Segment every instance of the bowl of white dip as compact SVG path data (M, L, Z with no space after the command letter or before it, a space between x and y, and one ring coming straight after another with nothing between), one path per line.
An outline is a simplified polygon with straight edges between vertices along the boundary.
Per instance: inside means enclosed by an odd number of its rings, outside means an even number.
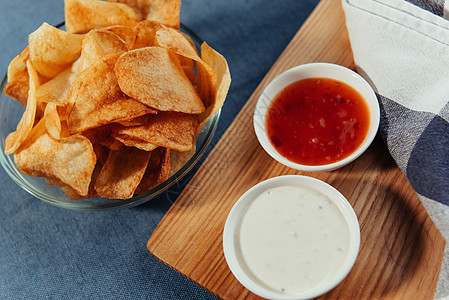
M360 230L357 217L351 205L341 193L325 182L308 176L289 175L271 178L256 185L250 189L238 200L229 213L223 232L223 248L226 261L232 272L239 282L256 295L269 299L310 299L328 292L340 283L347 275L356 261L360 244Z

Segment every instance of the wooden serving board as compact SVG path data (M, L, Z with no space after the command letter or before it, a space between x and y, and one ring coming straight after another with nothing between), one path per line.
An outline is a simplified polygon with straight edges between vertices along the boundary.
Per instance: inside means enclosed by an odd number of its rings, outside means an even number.
M355 265L344 281L321 299L370 299L377 298L428 299L433 297L436 287L443 256L445 241L427 214L409 183L392 159L380 138L376 139L367 152L350 165L333 172L306 173L293 170L278 163L269 157L259 144L253 130L252 117L256 101L264 88L276 75L296 65L312 62L330 62L354 68L354 64L340 0L322 0L295 36L255 91L229 128L161 222L148 241L148 249L157 258L219 297L225 299L258 299L235 279L226 263L222 249L222 232L229 211L242 194L257 183L272 177L289 174L303 174L324 180L339 190L351 203L359 219L361 230L361 248Z

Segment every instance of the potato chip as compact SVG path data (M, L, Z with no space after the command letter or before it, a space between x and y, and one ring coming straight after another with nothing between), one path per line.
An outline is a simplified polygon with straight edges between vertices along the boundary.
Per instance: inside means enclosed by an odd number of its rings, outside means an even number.
M46 107L44 112L45 128L46 131L48 135L54 139L60 139L62 130L61 120L58 113L56 104L54 103L49 103Z
M60 180L56 178L45 178L45 180L46 184L54 186L63 186L66 184Z
M86 137L90 140L93 145L100 145L107 148L107 149L116 151L122 148L123 144L115 139L112 135L112 129L115 125L110 123L102 126L89 129L82 132L82 135Z
M89 187L88 193L85 195L84 196L79 194L76 190L67 185L62 185L61 188L63 190L67 197L68 197L74 200L80 200L90 198L98 197L98 195L93 186L92 182L96 182L94 181L91 181L91 185ZM92 176L92 180L93 180L94 176Z
M206 43L204 42L201 47L201 54L202 58L208 65L212 67L216 75L216 82L217 82L215 91L214 100L210 105L205 112L201 114L199 118L200 122L198 129L197 136L206 123L211 117L217 113L219 109L223 106L225 100L231 83L231 78L229 68L226 59L219 53L213 49Z
M127 48L129 49L132 41L133 40L135 35L135 31L134 27L132 27L121 25L111 25L113 26L108 26L103 29L112 32L118 36L124 41Z
M151 151L159 147L151 143L138 139L129 136L124 134L119 134L113 133L112 136L126 146L130 147L134 147L145 151Z
M198 77L197 89L200 96L205 106L205 107L209 107L215 101L215 97L217 82L217 77L214 70L207 64L202 60L201 61L202 63L197 64L198 73Z
M118 98L113 102L109 102L102 105L100 100L96 103L91 103L91 105L75 105L68 117L68 122L70 122L70 130L71 134L113 122L117 122L122 120L126 120L129 116L135 115L138 116L150 112L151 108L147 107L141 103L133 99L127 98Z
M126 120L118 122L120 125L127 126L136 126L143 125L149 122L149 120L153 117L151 116L158 113L158 111L156 109L148 114L138 117L128 120Z
M108 137L110 137L113 132L112 130L115 125L113 124L107 124L105 125L89 129L82 132L82 134L90 140L92 144L98 144L100 143Z
M83 35L71 34L56 28L44 22L37 30L30 34L28 38L29 44L30 61L39 73L47 77L52 78L70 65L81 52L81 46Z
M95 181L98 176L101 169L101 168L102 167L97 165L94 170L92 174L91 181L89 185L88 193L85 195L80 195L76 190L57 179L53 179L47 178L45 180L48 185L60 186L62 190L66 195L68 197L74 200L82 200L82 199L98 197L98 195L94 188Z
M72 134L103 125L108 123L126 120L146 114L155 110L123 94L118 85L112 65L100 61L89 67L78 75L71 87L68 97L68 101L70 105L67 118L70 133Z
M170 155L170 168L168 176L170 176L169 177L173 175L178 171L192 158L196 151L196 145L194 145L194 146L191 150L187 151L179 152L180 151L171 150Z
M106 137L101 141L100 140L99 144L107 148L112 151L117 151L123 148L123 143L122 143L116 139L111 135Z
M67 106L68 104L67 99L70 88L74 80L80 71L81 69L81 61L77 60L69 67L48 81L43 84L37 89L36 94L37 99L38 103L48 103L52 102L60 106Z
M100 196L103 197L113 199L128 199L132 197L144 174L148 164L151 154L151 152L140 150L136 148L123 147L122 149L110 152L106 162L103 166L95 184L95 189Z
M178 30L169 27L163 26L158 29L155 35L154 40L155 45L166 49L172 52L183 56L199 62L201 60L194 46L190 40L186 38L184 34Z
M83 40L82 45L82 50L81 54L80 59L82 66L80 70L81 72L91 65L99 61L109 62L107 61L112 60L117 58L124 52L128 50L126 44L119 36L112 32L107 30L101 30L95 29L88 32Z
M29 47L27 46L23 51L10 62L7 72L8 82L3 92L7 95L19 101L22 105L26 106L28 96L29 86L29 78L28 71L26 66L26 62L29 58Z
M68 32L73 33L85 33L92 29L96 29L114 25L122 25L132 27L136 25L140 20L134 11L127 5L119 3L104 2L97 0L65 0L65 24Z
M103 165L106 161L109 154L110 150L109 148L100 144L93 144L94 153L95 153L97 160L97 164Z
M139 126L127 127L120 126L112 128L114 132L121 135L126 135L131 138L148 142L152 144L180 151L187 151L193 148L195 140L195 134L198 123L197 115L192 115L174 112L162 112L151 117L147 124Z
M170 150L162 147L158 147L158 148L152 151L150 159L147 168L143 177L140 183L136 189L134 194L140 194L150 190L168 179L169 172L170 168Z
M180 13L181 1L179 0L147 0L142 2L150 3L147 15L146 15L145 19L150 20L154 20L171 27L178 28L180 27L180 22L179 17Z
M157 31L155 38L155 45L162 47L176 54L181 57L185 57L186 59L180 61L185 64L183 65L190 66L186 63L189 59L197 62L198 75L197 90L205 106L207 107L214 101L216 86L216 75L214 70L200 58L190 40L185 37L185 35L178 31L168 27L164 27Z
M115 71L119 85L122 91L129 96L149 106L162 111L175 111L196 114L203 112L205 108L195 89L183 71L177 59L166 50L158 47L147 47L129 51L121 55L117 61L115 67Z
M139 23L136 29L136 33L130 47L130 50L146 47L155 46L162 46L158 44L156 39L159 31L176 32L176 38L185 43L184 48L189 48L188 52L190 52L191 56L195 56L199 61L200 59L195 49L195 47L192 41L187 39L183 34L173 28L167 27L160 23L155 21L147 20ZM168 47L163 47L172 51L176 55L179 60L182 67L186 66L193 69L195 65L194 61L190 57L179 55L174 51ZM177 41L171 41L172 49ZM172 36L168 37L173 40Z
M179 17L181 4L180 0L106 0L109 2L122 3L127 5L133 9L138 17L142 20L153 20L172 27L179 28L180 25L179 21Z
M194 44L192 40L188 36L176 29L164 26L163 26L159 29L158 29L154 38L154 43L155 45L169 50L173 53L177 54L177 56L180 61L181 66L185 66L193 68L195 67L195 61L201 63L202 62L198 54Z
M196 49L196 46L191 36L188 34L184 32L180 31L181 33L185 38L192 46L193 47Z
M146 6L146 2L151 2L148 0L106 0L107 2L116 3L120 3L125 4L131 8L133 9L137 16L140 20L144 20L146 16L147 12L146 13L147 7L144 6Z
M57 140L50 137L45 130L45 120L43 117L34 128L26 141L14 154L14 160L17 167L21 172L27 175L48 178L58 180L69 186L75 190L81 195L87 195L92 174L96 163L96 159L92 145L88 139L83 136L79 135Z
M197 85L198 81L198 77L195 71L194 67L186 66L182 66L182 68L185 74L190 81L194 86Z
M37 94L38 102L54 102L60 106L69 106L68 99L67 99L71 85L78 74L86 68L100 60L105 61L113 59L128 49L122 39L115 34L111 32L103 30L93 30L86 34L82 43L82 53L80 59L76 60L71 66L38 88Z
M29 92L28 99L25 111L22 116L22 117L18 124L15 132L11 132L7 137L5 141L5 154L10 154L17 150L23 142L27 139L30 134L35 121L37 106L36 93L36 89L39 84L39 78L37 73L35 69L28 60L26 63L29 75Z
M130 46L130 50L146 47L154 46L154 41L156 33L163 25L159 23L154 21L147 20L141 22L136 26L134 39L132 41Z

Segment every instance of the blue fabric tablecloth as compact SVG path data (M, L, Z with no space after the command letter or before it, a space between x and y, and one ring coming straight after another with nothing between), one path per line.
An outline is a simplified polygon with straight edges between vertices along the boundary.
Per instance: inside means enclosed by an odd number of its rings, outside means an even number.
M214 299L215 297L154 258L146 249L146 243L155 228L199 166L195 167L183 181L157 198L139 207L101 212L83 212L67 210L49 205L33 197L16 185L1 168L0 172L0 299ZM182 2L181 21L190 27L203 39L227 58L232 76L232 83L219 125L209 150L214 146L285 47L317 4L319 0L286 0L278 1L264 0L200 1L186 0ZM64 19L62 0L19 1L0 0L0 71L5 73L8 63L27 45L27 35L44 22L55 25Z

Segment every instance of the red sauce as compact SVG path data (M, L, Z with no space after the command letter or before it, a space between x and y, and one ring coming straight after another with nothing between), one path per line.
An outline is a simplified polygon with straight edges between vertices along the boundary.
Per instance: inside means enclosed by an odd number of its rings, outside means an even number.
M310 78L293 83L280 92L268 109L266 121L267 132L272 144L280 154L293 162L305 165L321 165L333 163L341 160L353 153L361 144L367 135L370 119L368 107L364 99L356 90L344 83L332 79L322 78Z

